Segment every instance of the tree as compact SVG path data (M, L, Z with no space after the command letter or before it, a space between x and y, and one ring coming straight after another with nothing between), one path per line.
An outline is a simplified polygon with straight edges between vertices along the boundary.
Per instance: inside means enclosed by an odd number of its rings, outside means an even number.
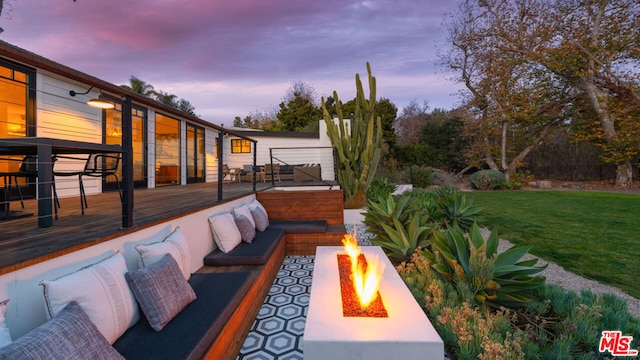
M179 99L177 103L177 109L188 114L195 116L197 116L195 112L195 107L188 101L184 99Z
M418 104L417 100L412 99L406 107L402 109L402 113L396 118L394 125L395 131L397 135L397 144L399 145L418 144L420 140L420 133L428 117L428 111L429 107L427 102L425 100L422 105Z
M155 97L158 102L162 103L171 107L176 108L178 107L178 99L176 95L160 90L161 91L157 91Z
M528 26L535 14L520 11L518 7L535 0L518 1L514 5L510 0L463 1L458 17L450 24L451 49L444 58L449 66L460 74L459 80L465 84L467 92L466 112L462 112L466 122L466 133L470 142L466 154L471 164L485 162L491 169L504 171L508 178L522 164L529 153L543 142L552 129L563 124L566 119L566 109L576 95L566 84L565 80L532 59L517 52L505 52L501 36L495 29L502 20L514 25L510 32L515 32L531 46L535 46L539 36L546 36L544 32L533 37ZM500 9L500 18L486 8L492 5ZM542 28L548 24L539 24Z
M144 81L133 75L130 78L130 85L120 85L120 87L138 94L148 97L152 98L156 96L156 92L151 84L149 84Z
M281 122L283 131L300 131L304 129L308 129L310 124L319 120L322 116L322 111L318 105L316 92L313 86L301 81L297 81L292 83L291 87L287 91L281 103L279 105L279 110L277 116L278 120Z
M463 151L466 144L463 132L464 126L464 121L459 117L453 115L448 111L437 108L433 110L421 131L421 139L420 143L427 145L433 155L432 162L426 165L454 172L461 170L464 166L464 160Z
M243 119L240 118L242 117L237 116L234 118L233 125L234 127L243 128L252 128L256 129L260 128L260 124L259 124L258 120L254 120L250 114Z
M393 127L397 114L397 107L388 99L382 98L375 102L375 112L381 119L384 143L391 147L395 146L396 142L396 136L394 126ZM356 116L355 115L357 107L356 104L356 98L355 98L345 103L340 103L343 114L348 117Z
M156 100L157 101L191 115L198 116L195 112L195 107L187 100L179 98L175 95L161 90L157 92L152 85L144 81L133 75L130 78L130 85L120 85L120 87L133 92Z
M0 15L1 17L4 6L3 0L0 0ZM0 33L4 32L3 31L3 30L0 26Z
M287 91L283 99L285 103L292 101L297 97L301 97L309 100L309 102L317 106L318 100L317 93L314 87L306 82L300 81L295 81Z
M279 105L280 111L278 112L277 117L283 125L284 131L299 131L311 122L316 122L321 118L322 114L321 110L308 98L303 96L301 93L295 92L292 99L290 99L286 104L282 101Z
M395 130L393 126L396 119L398 109L388 98L382 98L376 102L374 112L381 118L382 134L383 141L391 148L396 145L396 135Z
M267 108L265 109L258 109L249 114L243 121L247 127L255 129L259 129L267 131L273 131L275 132L284 131L282 124L277 117L277 110L274 108Z
M603 159L617 165L616 184L627 187L633 180L631 161L639 152L640 143L627 141L628 134L637 126L638 119L634 114L640 107L640 81L637 77L637 70L640 66L640 28L637 23L640 16L640 2L633 0L561 0L553 2L533 1L479 0L471 2L476 10L473 24L482 25L482 35L494 53L494 58L520 58L553 74L557 81L571 88L565 95L575 98L585 95L599 125L592 135L600 139L598 143L607 154Z

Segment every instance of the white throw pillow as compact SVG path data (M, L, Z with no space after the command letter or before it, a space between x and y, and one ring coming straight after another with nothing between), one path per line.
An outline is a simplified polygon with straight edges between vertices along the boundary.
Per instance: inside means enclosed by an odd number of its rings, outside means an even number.
M0 348L5 346L11 343L12 339L8 329L5 323L5 317L7 310L9 299L0 302Z
M243 206L237 207L233 209L233 213L235 217L243 216L247 218L251 223L254 228L255 228L255 223L248 207L246 203Z
M224 213L213 216L208 219L209 221L214 240L217 246L222 252L227 253L234 249L235 247L241 243L241 235L236 225L232 213Z
M137 303L123 275L128 271L123 255L119 252L116 253L97 263L85 267L77 271L53 280L45 280L40 283L44 288L44 293L47 319L55 317L69 302L76 301L81 308L89 317L106 339L112 344L130 327L139 320L139 312Z
M138 244L135 248L140 255L142 266L146 267L160 260L167 253L171 255L177 263L185 279L189 280L191 273L191 259L187 241L184 235L180 229L180 227L176 227L176 229L162 241L148 244Z

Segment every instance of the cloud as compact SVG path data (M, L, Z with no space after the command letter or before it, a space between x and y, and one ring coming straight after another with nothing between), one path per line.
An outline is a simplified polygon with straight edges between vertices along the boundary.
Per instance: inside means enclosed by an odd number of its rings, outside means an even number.
M205 119L218 124L233 113L244 116L257 108L277 105L292 81L304 81L315 87L319 95L330 95L334 89L345 99L353 98L355 91L353 80L355 73L366 74L365 62L370 62L379 84L378 94L390 99L400 107L411 99L433 101L423 96L438 96L438 102L447 103L442 94L454 93L457 85L449 83L437 64L436 47L444 45L443 14L455 10L455 5L446 0L415 1L409 0L330 0L319 2L292 0L269 1L235 0L198 1L164 0L109 1L93 0L64 1L36 0L13 0L10 18L2 17L0 24L5 30L0 38L23 48L116 84L126 83L132 74L160 89L171 92L190 101ZM453 96L448 104L456 102Z

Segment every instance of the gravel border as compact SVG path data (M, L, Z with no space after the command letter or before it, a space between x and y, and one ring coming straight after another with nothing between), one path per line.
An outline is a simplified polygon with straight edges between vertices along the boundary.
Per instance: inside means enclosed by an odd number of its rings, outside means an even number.
M522 260L534 258L540 259L537 265L549 264L540 274L546 277L547 283L555 284L562 287L566 290L573 290L579 294L583 289L590 289L594 294L612 293L626 301L629 312L635 317L640 318L640 300L629 295L620 289L609 285L602 284L596 281L584 278L571 272L567 271L560 266L554 263L526 253ZM500 239L498 251L502 252L514 246L512 243L506 240Z

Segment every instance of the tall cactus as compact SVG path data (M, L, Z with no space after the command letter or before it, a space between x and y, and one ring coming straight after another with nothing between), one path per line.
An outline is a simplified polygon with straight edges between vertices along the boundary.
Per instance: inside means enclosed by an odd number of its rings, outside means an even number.
M356 74L356 110L351 119L344 119L337 92L333 91L338 119L337 125L325 106L324 99L322 99L323 116L327 127L327 133L337 153L338 182L345 193L345 208L360 208L366 205L366 191L374 177L381 155L382 136L381 119L374 114L374 108L376 101L376 81L371 72L370 63L367 64L369 87L369 100L365 97L359 74ZM350 121L350 125L346 122Z

